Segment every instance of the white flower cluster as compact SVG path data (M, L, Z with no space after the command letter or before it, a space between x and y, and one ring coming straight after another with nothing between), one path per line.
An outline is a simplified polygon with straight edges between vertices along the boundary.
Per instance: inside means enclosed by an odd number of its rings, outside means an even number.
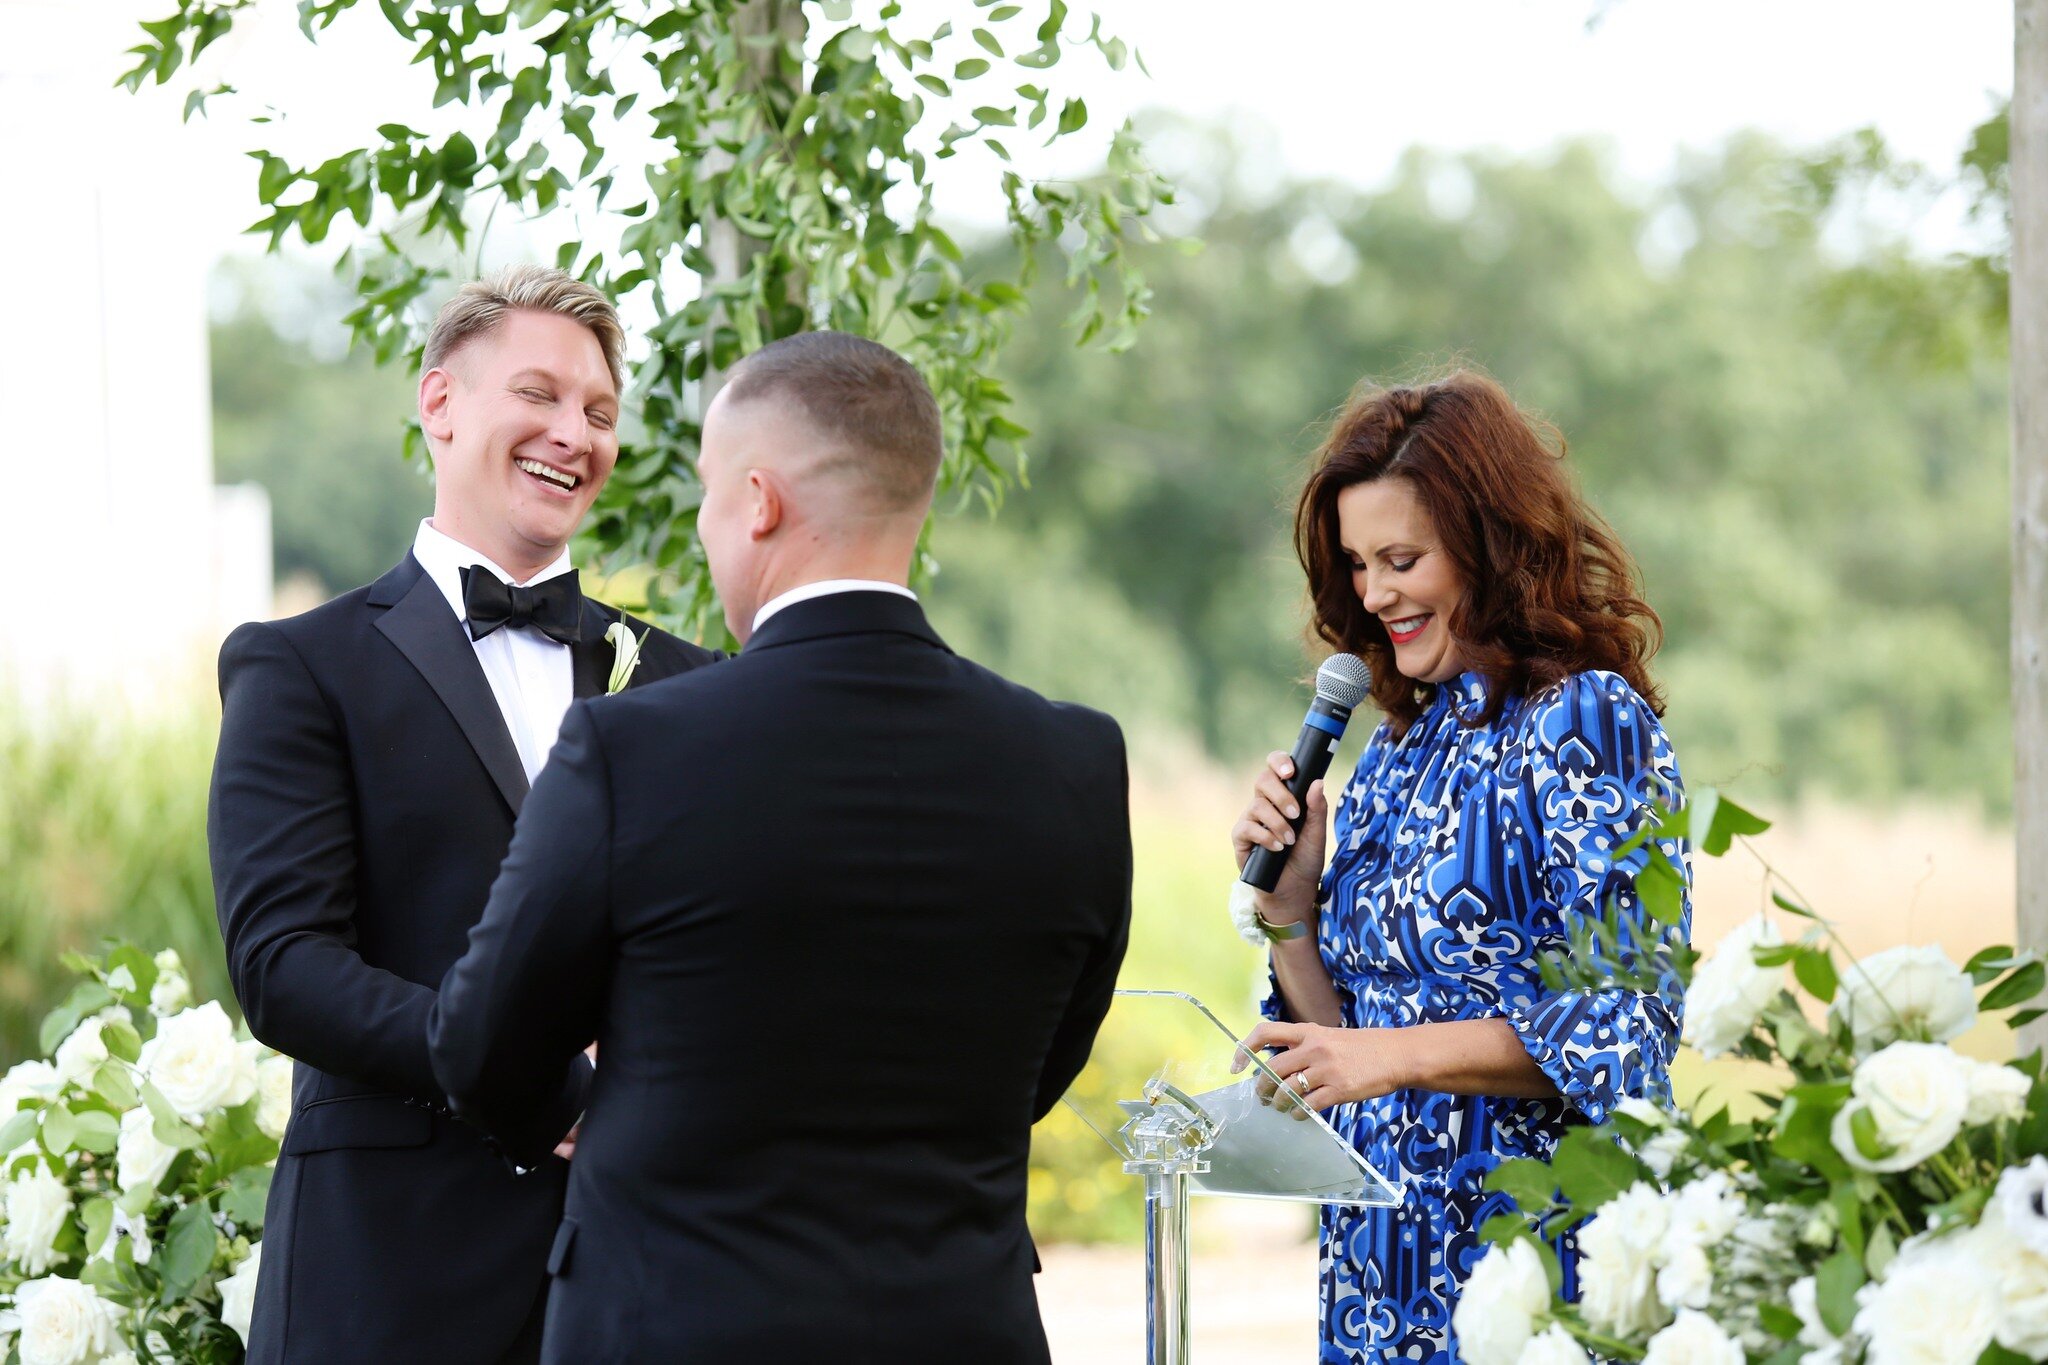
M1861 1342L1866 1365L1972 1365L1992 1343L2029 1360L2048 1357L2048 1220L2042 1199L2048 1194L2048 1161L2036 1155L2026 1165L2005 1170L1977 1226L1909 1239L1878 1280L1859 1291L1850 1343L1828 1342L1822 1361L1807 1355L1804 1365L1833 1365L1845 1350Z
M1853 1166L1873 1172L1899 1172L1919 1165L1948 1146L1964 1127L2023 1117L2030 1081L2017 1069L1967 1058L1943 1043L1894 1042L1858 1063L1851 1079L1851 1098L1836 1114L1830 1134L1834 1148ZM1881 1150L1875 1155L1866 1152L1856 1138L1857 1119L1865 1114Z
M273 1140L282 1138L291 1107L292 1062L236 1035L235 1023L215 1001L193 1006L190 985L174 952L157 955L155 979L145 993L141 960L132 957L100 979L137 1010L115 1003L76 1023L55 1047L52 1059L20 1062L0 1077L0 1121L29 1136L0 1157L0 1284L16 1285L12 1295L0 1295L0 1353L27 1365L134 1365L141 1342L123 1340L129 1319L107 1295L115 1283L150 1294L156 1285L131 1278L158 1253L151 1231L197 1194L187 1178L214 1158L209 1148L181 1168L177 1159L188 1146L204 1148L223 1115L240 1109L228 1127L245 1153L251 1126ZM222 1258L197 1281L195 1295L219 1298L220 1319L246 1340L262 1250L223 1221ZM140 1042L134 1018L146 1004L154 1035ZM161 1360L169 1348L157 1339L149 1349Z

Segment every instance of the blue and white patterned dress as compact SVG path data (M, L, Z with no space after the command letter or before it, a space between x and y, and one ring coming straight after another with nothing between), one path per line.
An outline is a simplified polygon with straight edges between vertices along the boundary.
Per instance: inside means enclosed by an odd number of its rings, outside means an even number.
M1569 924L1617 897L1624 923L1641 923L1632 878L1647 856L1640 849L1617 866L1610 856L1655 798L1675 799L1680 777L1669 742L1652 709L1617 674L1588 671L1530 697L1509 700L1495 723L1475 727L1490 684L1474 672L1440 686L1426 713L1397 741L1383 724L1367 746L1337 807L1334 856L1323 882L1319 943L1351 1028L1504 1017L1564 1100L1456 1096L1414 1089L1336 1108L1328 1117L1371 1162L1406 1191L1398 1209L1326 1208L1322 1223L1321 1278L1324 1365L1405 1361L1449 1365L1458 1357L1448 1326L1459 1288L1483 1249L1476 1230L1507 1203L1481 1189L1486 1173L1510 1156L1547 1156L1573 1113L1597 1123L1624 1097L1663 1092L1680 1030L1682 997L1674 979L1653 995L1618 988L1555 994L1539 978L1539 950L1563 944ZM1667 840L1663 851L1683 866L1684 846ZM1277 994L1265 1011L1281 1018Z

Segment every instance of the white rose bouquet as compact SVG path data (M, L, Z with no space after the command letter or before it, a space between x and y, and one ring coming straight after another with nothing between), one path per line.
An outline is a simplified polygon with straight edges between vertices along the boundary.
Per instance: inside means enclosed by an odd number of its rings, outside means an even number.
M84 979L42 1025L39 1045L48 1058L19 1060L0 1079L0 1359L27 1365L121 1365L122 1361L230 1365L242 1359L265 1203L289 1097L290 1063L247 1038L217 1002L192 1003L188 979L174 951L151 955L121 944L101 958L67 958Z
M1709 790L1654 827L1657 834L1690 834L1698 852L1719 856L1739 842L1760 860L1779 916L1743 923L1703 962L1668 934L1641 952L1689 981L1684 1042L1707 1056L1730 1054L1774 1063L1785 1078L1756 1119L1684 1114L1644 1098L1624 1103L1605 1126L1568 1131L1549 1162L1508 1160L1488 1180L1513 1206L1483 1227L1491 1247L1470 1275L1453 1323L1467 1365L1582 1365L1591 1356L1661 1365L1999 1365L2048 1360L2048 1082L2038 1053L2003 1066L1966 1057L1950 1046L1984 1012L2009 1010L2013 1028L2033 1020L2048 971L2033 955L1991 947L1959 967L1934 946L1896 947L1859 962L1749 840L1767 824ZM1554 1244L1569 1231L1578 1245L1578 1293L1566 1303ZM1606 970L1584 953L1546 966L1546 979Z

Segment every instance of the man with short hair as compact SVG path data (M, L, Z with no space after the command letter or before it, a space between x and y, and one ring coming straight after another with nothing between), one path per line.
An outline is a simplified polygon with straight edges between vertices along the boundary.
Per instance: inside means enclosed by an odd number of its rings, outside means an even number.
M450 1112L427 1055L427 1020L437 985L481 912L519 813L572 699L605 691L615 654L605 635L621 614L582 597L565 547L617 460L621 326L602 294L562 272L523 266L461 289L440 313L423 356L418 409L437 473L434 508L404 562L376 582L295 619L239 627L221 650L222 727L208 817L221 927L234 991L257 1038L296 1059L293 1106L269 1200L248 1359L261 1363L528 1362L537 1359L546 1288L545 1256L561 1211L568 1164L552 1153L581 1113L591 1068L580 1052L557 1059L545 1101L495 1135L498 1151ZM645 637L634 683L684 672L717 656L631 622Z
M941 461L940 413L916 369L876 342L813 332L775 342L741 363L704 418L699 529L729 627L746 646L732 662L571 710L468 951L444 980L432 1020L432 1061L458 1110L491 1131L521 1132L546 1107L558 1068L594 1033L602 1051L549 1269L553 1272L544 1360L759 1365L820 1361L1045 1363L1024 1200L1030 1128L1079 1073L1108 1004L1127 937L1131 867L1123 738L1107 715L1046 700L950 653L905 585Z

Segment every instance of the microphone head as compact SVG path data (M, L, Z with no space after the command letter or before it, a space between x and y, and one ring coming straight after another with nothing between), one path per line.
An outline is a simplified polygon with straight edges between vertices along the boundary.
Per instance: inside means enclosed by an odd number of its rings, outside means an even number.
M1364 660L1354 654L1340 653L1332 656L1321 665L1316 674L1316 693L1318 697L1349 709L1354 709L1369 695L1371 684L1371 670Z

